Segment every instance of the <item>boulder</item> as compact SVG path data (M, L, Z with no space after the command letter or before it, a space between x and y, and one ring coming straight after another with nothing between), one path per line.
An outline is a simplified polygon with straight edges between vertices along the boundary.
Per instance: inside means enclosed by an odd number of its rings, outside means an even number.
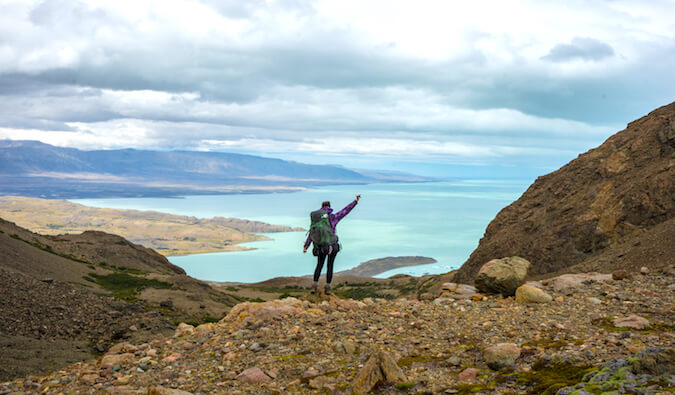
M531 263L521 257L508 257L500 259L494 259L484 264L481 268L475 280L476 288L482 292L491 294L500 293L504 296L513 296L518 287L524 284L528 269Z
M259 383L272 381L272 379L267 375L258 367L254 367L245 370L236 377L236 379L242 382L251 383Z
M624 318L618 318L614 320L614 327L624 327L637 329L641 329L650 327L650 324L648 320L642 317L635 315L631 315Z
M525 284L517 288L515 295L516 302L523 303L547 303L551 301L552 297L544 291L536 287Z
M520 355L520 349L516 344L510 343L501 343L491 346L483 350L483 356L486 363L492 370L498 370L504 367L514 364L516 360Z
M121 365L128 361L134 361L134 354L130 353L124 353L122 354L110 354L103 356L101 361L101 365L109 365L113 366L118 364Z
M456 299L468 299L473 295L477 293L477 289L470 285L464 284L460 284L451 282L442 284L441 293L441 297L444 297Z
M458 378L461 381L470 381L474 380L477 376L479 369L473 368L468 368L459 373Z
M277 317L284 317L292 315L302 315L304 306L302 301L296 298L290 297L282 299L261 303L246 302L235 305L225 317L220 322L236 322L244 325L250 322L257 322L255 321L267 322Z
M615 280L620 281L626 279L628 279L632 277L631 273L625 270L617 270L612 273L612 279Z
M174 332L174 337L182 337L191 335L195 332L195 328L191 325L181 322L176 329L175 334Z
M611 280L611 274L591 273L579 273L577 274L565 274L538 282L543 285L550 286L556 291L562 291L568 289L575 289L580 288L584 283L601 282Z
M359 372L353 383L353 392L358 394L367 393L373 389L379 382L385 382L402 383L406 381L406 377L392 356L392 355L383 350L379 350L371 355L367 362Z

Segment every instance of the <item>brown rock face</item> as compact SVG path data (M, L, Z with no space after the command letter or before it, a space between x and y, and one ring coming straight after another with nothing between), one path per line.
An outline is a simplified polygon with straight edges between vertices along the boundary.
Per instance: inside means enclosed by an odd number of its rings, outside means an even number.
M533 263L528 275L533 276L556 273L598 270L639 269L643 264L655 268L661 268L669 264L675 252L675 103L671 103L628 125L626 129L612 136L599 147L581 155L557 171L538 178L519 199L502 210L489 225L477 248L456 274L454 281L471 283L481 266L492 259L507 256L520 256Z

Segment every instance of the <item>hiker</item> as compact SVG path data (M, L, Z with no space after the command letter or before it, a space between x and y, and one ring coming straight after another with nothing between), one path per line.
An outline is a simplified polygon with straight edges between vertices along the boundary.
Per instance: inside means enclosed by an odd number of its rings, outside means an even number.
M333 266L336 256L340 249L337 236L335 232L337 223L349 213L356 206L361 196L357 195L354 201L341 210L334 214L329 201L323 201L321 209L314 211L310 214L311 222L310 230L303 249L303 253L306 253L309 246L313 243L313 255L317 257L317 265L314 273L311 293L316 294L319 279L326 257L328 257L325 292L328 296L330 293L330 286L333 274Z

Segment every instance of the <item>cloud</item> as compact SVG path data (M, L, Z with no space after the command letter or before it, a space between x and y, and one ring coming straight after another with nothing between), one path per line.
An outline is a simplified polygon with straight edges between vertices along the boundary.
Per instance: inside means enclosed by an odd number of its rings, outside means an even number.
M599 61L611 57L615 55L613 48L609 45L593 38L587 38L575 37L570 44L559 44L552 48L550 52L541 59L549 60L555 62L564 62L572 60Z
M675 62L675 23L668 2L634 2L530 1L456 4L423 0L416 2L394 0L366 2L352 0L280 1L228 1L142 0L101 3L56 0L28 1L3 3L0 32L0 137L13 138L28 136L57 144L91 148L139 147L256 150L260 152L364 156L397 153L449 158L508 161L553 149L568 154L598 143L629 121L671 100L675 78L668 66Z

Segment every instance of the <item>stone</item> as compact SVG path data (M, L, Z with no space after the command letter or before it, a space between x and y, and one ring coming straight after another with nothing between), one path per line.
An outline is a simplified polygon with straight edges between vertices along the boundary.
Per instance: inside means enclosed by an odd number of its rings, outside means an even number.
M504 367L514 364L516 360L520 355L520 349L516 344L510 343L501 343L491 346L483 350L483 357L487 365L494 370L498 370Z
M461 363L461 361L459 357L457 356L454 356L450 357L445 361L447 365L454 366L459 366Z
M385 351L381 350L372 354L357 375L353 383L353 392L359 394L369 392L379 382L383 381L397 383L402 383L406 381L406 377L392 356Z
M479 369L473 368L468 368L459 373L458 378L461 381L470 381L474 380L477 376Z
M194 326L184 323L181 322L176 329L174 336L175 337L182 337L192 335L195 331L195 330Z
M644 275L646 275L650 273L650 271L648 267L644 266L643 265L640 269L640 273Z
M618 318L613 321L615 327L624 327L638 329L642 329L647 328L651 326L648 320L642 317L635 315L631 315L624 318Z
M657 348L651 348L639 353L633 365L633 371L637 374L647 374L657 376L667 374L671 375L675 374L675 349L672 348L664 350Z
M615 280L619 281L630 278L632 277L631 273L625 270L617 270L612 273L612 279Z
M602 301L599 299L595 297L587 297L586 300L588 302L591 304L595 305L599 305L602 304Z
M484 264L479 271L475 281L476 288L482 292L493 294L500 293L504 296L513 296L517 288L523 284L528 270L530 266L530 262L520 257L508 257L500 259L494 259Z
M108 365L112 366L119 365L123 364L128 361L132 361L134 358L134 354L128 353L121 354L109 354L102 357L101 361L101 365Z
M147 395L193 395L193 393L177 389L165 388L161 386L153 386L155 387L150 387L147 392Z
M244 326L249 323L254 323L259 321L263 323L278 317L280 318L293 315L298 316L303 314L303 302L297 298L291 297L260 303L250 302L246 302L235 305L225 317L220 321L221 323L234 322Z
M441 296L456 299L467 299L471 297L478 292L477 291L476 288L470 285L454 283L450 282L451 283L443 283L441 289Z
M326 390L331 393L335 390L336 386L335 385L336 379L332 377L320 376L309 380L308 385L311 388L318 390Z
M162 359L162 362L167 363L172 363L179 359L182 355L183 354L178 353L174 353Z
M272 379L264 373L261 369L257 367L253 367L245 370L243 372L236 376L236 379L242 382L251 383L260 383L272 381Z
M316 370L312 368L310 368L304 372L302 376L302 378L310 378L315 377L319 375L319 372Z
M534 284L539 283L543 285L551 286L554 290L558 292L569 289L577 289L587 283L607 281L611 279L611 274L589 273L579 273L577 274L566 274L549 279L538 282L534 282Z
M515 294L515 298L516 302L523 303L547 303L552 301L552 297L544 291L536 287L525 284L517 288Z

